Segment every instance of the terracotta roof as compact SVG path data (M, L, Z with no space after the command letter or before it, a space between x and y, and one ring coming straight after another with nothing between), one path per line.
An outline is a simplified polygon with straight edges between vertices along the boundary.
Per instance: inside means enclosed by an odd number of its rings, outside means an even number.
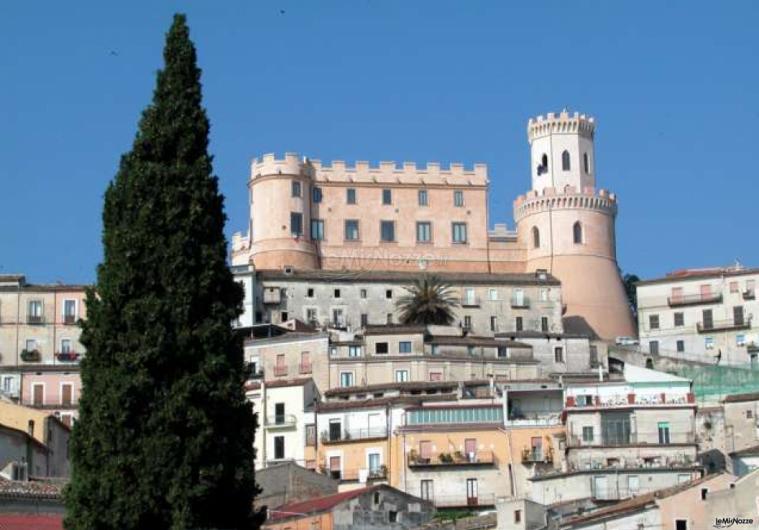
M304 378L281 380L277 380L265 381L265 387L270 388L286 387L295 386L302 386L312 381L312 378Z
M398 382L339 388L335 388L325 391L324 394L326 397L339 395L374 392L384 390L399 390L403 391L432 389L439 388L458 388L459 381L438 382L440 381L429 382L419 381L417 382L408 382L398 383Z
M304 501L296 502L280 506L277 510L270 514L269 520L278 520L296 516L295 514L311 514L324 512L332 509L341 503L354 498L378 488L380 486L372 486L316 498Z
M9 498L7 497L20 498L49 499L62 499L62 490L64 483L60 481L40 481L36 480L24 481L13 481L0 478L0 497ZM4 528L0 524L0 529Z
M0 514L0 529L5 530L27 530L31 529L40 530L54 530L63 529L63 517L60 515L38 515L16 514L6 514Z
M457 336L431 336L426 342L432 344L454 346L458 345L467 346L502 347L533 348L528 344L514 341L504 340L499 340L491 337L473 336L455 337Z
M755 274L759 274L759 268L745 268L737 269L734 267L713 267L709 268L689 269L682 269L671 272L663 277L636 282L635 286L642 286L661 283L668 283L681 281L727 277Z
M748 393L728 395L722 399L722 403L731 403L753 401L759 401L759 392L754 392L752 393Z
M257 275L260 280L281 280L286 281L309 280L352 283L359 282L390 282L410 283L421 278L425 275L419 272L362 270L350 271L322 270L295 270L287 274L282 270L257 270ZM439 272L432 275L447 283L491 284L536 285L560 285L559 280L549 274L542 280L534 273L501 273L497 274L457 272L453 273Z
M448 393L446 394L401 396L358 400L338 401L318 402L316 405L316 411L321 412L326 412L342 410L374 408L378 408L387 406L404 405L417 405L428 402L457 400L457 393Z

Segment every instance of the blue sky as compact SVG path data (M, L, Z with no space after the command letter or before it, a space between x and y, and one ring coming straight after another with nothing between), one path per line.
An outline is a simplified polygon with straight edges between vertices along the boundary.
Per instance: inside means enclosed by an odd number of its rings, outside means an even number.
M529 187L529 152L525 132L528 117L568 107L597 117L596 151L598 184L619 194L618 255L622 269L650 278L676 268L732 263L759 265L756 229L759 154L756 145L759 38L759 2L631 1L518 2L378 0L314 1L285 0L253 2L1 2L0 14L0 273L22 272L32 281L91 282L100 256L102 192L116 171L120 155L129 149L140 113L150 99L165 34L174 11L186 11L203 72L205 104L212 124L211 147L228 211L227 235L246 227L249 159L261 153L293 151L323 160L487 162L491 178L490 220L512 224L511 200Z

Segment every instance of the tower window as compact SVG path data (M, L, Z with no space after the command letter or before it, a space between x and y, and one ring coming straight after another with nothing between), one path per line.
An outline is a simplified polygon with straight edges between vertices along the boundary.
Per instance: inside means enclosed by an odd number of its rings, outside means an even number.
M533 248L539 248L540 246L540 235L539 230L535 225L532 229L533 244Z
M589 158L587 153L584 153L583 156L584 170L586 174L590 174L589 167Z
M569 171L570 169L570 155L569 153L566 149L562 154L562 170L565 171Z
M583 242L582 224L579 221L573 224L573 239L575 244L582 244Z
M539 176L545 173L547 173L548 169L548 158L546 154L543 154L541 160L541 164L538 166L537 171L537 175Z
M291 196L294 197L301 197L301 183L298 181L292 181L291 190Z

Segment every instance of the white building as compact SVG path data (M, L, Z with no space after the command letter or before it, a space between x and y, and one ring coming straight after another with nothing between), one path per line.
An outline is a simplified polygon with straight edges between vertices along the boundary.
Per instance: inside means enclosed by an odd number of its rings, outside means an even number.
M756 299L756 286L759 279L759 269L748 269L738 266L730 268L692 269L677 271L662 278L638 282L637 291L639 333L642 351L650 353L715 363L738 365L756 362L759 354L759 323L753 318L759 309L759 303Z

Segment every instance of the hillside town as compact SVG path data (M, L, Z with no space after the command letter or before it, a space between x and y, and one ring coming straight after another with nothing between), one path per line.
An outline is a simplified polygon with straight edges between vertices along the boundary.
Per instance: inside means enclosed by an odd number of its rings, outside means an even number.
M621 204L595 169L596 119L566 109L529 119L526 128L531 170L524 194L513 201L514 226L487 224L490 175L485 164L323 161L293 153L254 157L246 177L250 216L232 239L228 266L244 292L243 313L231 324L242 341L247 378L243 389L258 423L254 439L256 479L262 491L255 501L268 513L264 528L280 530L323 529L497 529L501 530L634 529L700 530L725 521L755 519L759 470L759 328L756 292L759 269L737 264L682 269L625 285L617 259L616 217ZM69 477L68 438L77 420L81 391L80 364L88 355L80 341L81 323L87 319L86 285L33 283L21 274L0 274L0 512L62 513L61 492Z

